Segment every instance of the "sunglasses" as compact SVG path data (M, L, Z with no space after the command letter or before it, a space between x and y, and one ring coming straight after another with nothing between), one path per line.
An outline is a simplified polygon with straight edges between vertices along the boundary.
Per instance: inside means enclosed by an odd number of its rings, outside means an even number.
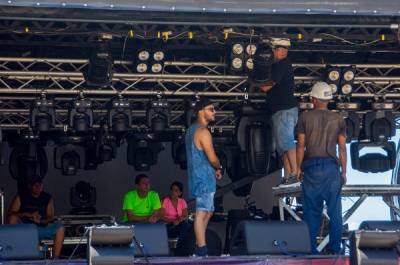
M216 112L216 109L213 107L208 107L206 108L203 109L210 111L211 112Z

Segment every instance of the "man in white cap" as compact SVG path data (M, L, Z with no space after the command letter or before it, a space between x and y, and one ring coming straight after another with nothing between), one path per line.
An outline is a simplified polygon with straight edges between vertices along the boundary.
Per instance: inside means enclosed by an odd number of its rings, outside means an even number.
M297 169L296 156L296 146L294 136L294 131L298 118L298 103L294 95L294 75L292 66L290 61L287 57L290 44L290 40L281 38L273 38L271 42L274 58L274 62L271 68L271 81L260 86L260 90L266 93L266 101L268 110L272 113L273 130L277 151L283 157L284 171L284 176L281 185L289 185L296 182Z
M319 230L324 200L327 206L327 212L330 219L329 226L329 245L331 254L339 254L341 250L341 241L343 221L342 222L341 188L346 182L346 127L344 119L338 114L328 110L328 103L332 98L332 92L330 86L324 82L317 82L312 88L310 95L314 106L313 110L305 112L300 115L297 127L297 161L299 166L297 178L302 181L304 219L308 225L313 253L318 253L316 247L316 237ZM339 161L336 152L337 144L339 147Z

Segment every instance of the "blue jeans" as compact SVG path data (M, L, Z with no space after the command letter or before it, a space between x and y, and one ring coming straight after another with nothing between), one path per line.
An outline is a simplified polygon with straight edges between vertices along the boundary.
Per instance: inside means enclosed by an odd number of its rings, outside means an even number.
M278 153L282 155L287 151L296 148L294 133L295 127L297 123L298 117L298 108L294 107L286 110L281 110L277 112L272 115L273 127L273 133L276 144L276 148Z
M320 226L324 201L326 202L328 215L330 219L329 226L329 244L330 250L334 253L339 253L341 248L341 241L343 221L342 218L341 191L341 187L342 187L339 167L335 158L310 158L303 162L302 167L304 174L304 179L302 184L303 196L303 201L304 219L308 225L309 229L309 232L313 253L318 253L316 249L316 239Z
M200 196L197 196L196 199L196 211L200 211L213 212L214 210L214 197L215 193L213 192L211 193L205 193Z

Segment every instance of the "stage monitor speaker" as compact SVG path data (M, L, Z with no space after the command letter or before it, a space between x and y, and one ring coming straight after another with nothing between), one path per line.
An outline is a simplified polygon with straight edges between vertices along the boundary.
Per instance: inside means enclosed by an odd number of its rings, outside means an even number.
M38 233L37 226L32 224L21 224L17 225L0 225L0 261L7 260L32 259L36 259L40 258Z
M230 255L265 255L269 254L276 255L284 255L311 254L311 248L309 236L308 227L305 222L291 221L244 221L239 223L234 232L230 245Z
M134 250L133 246L134 230L134 226L94 226L89 229L87 247L88 265L131 265L134 261Z
M398 265L399 251L398 251L400 236L400 231L368 231L360 230L353 233L350 238L350 265Z
M400 231L400 221L377 221L373 220L373 221L368 220L362 222L359 227L359 230L369 230L390 231Z
M169 252L167 230L166 225L161 223L157 223L153 224L149 223L134 223L135 230L135 256L169 256ZM139 246L136 245L139 244Z

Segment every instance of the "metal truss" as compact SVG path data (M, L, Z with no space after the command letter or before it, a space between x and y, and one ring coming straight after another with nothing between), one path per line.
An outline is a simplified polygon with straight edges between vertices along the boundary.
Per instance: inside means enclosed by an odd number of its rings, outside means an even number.
M213 44L217 43L224 44L231 39L240 39L244 41L251 41L258 37L284 37L292 39L295 47L311 49L324 47L331 49L327 44L351 47L354 44L359 44L361 48L368 49L373 47L391 49L395 52L399 42L399 27L398 22L373 20L368 23L338 24L333 23L321 24L309 23L230 23L206 21L200 23L182 22L169 22L141 20L127 21L84 21L68 21L68 19L52 19L42 20L37 19L0 19L0 45L51 46L84 47L92 46L100 34L106 33L113 36L112 43L117 47L121 48L128 38L147 41L161 39L168 40L169 45L176 45ZM172 32L166 39L162 34L163 32ZM227 40L224 31L229 28L229 37ZM188 32L192 33L193 38L188 37Z
M68 111L72 100L81 94L92 100L95 111L95 127L99 127L107 118L107 102L119 94L131 101L133 106L132 111L134 128L139 129L146 127L145 112L148 101L158 97L163 97L171 103L171 128L175 130L184 129L185 99L205 95L211 97L215 100L220 102L215 127L220 130L232 130L236 122L235 112L244 101L263 101L265 95L248 90L248 77L244 75L227 75L225 63L205 62L165 62L163 74L140 74L133 72L132 61L114 61L114 72L112 85L105 88L92 88L87 86L83 75L88 65L88 61L81 59L27 58L0 58L0 126L4 128L24 128L29 127L29 110L33 100L43 94L55 100L57 117L56 127L63 128L68 122ZM358 64L352 65L343 64L330 66L339 67L353 67L356 71L354 84L355 88L353 93L349 96L337 95L336 100L348 102L357 101L393 101L400 98L400 65L394 64L389 65L381 64ZM322 79L327 65L321 64L294 64L296 89L295 94L301 101L308 101L308 93L312 83ZM400 105L396 103L395 108L396 114L400 109ZM367 104L362 111L368 111Z

